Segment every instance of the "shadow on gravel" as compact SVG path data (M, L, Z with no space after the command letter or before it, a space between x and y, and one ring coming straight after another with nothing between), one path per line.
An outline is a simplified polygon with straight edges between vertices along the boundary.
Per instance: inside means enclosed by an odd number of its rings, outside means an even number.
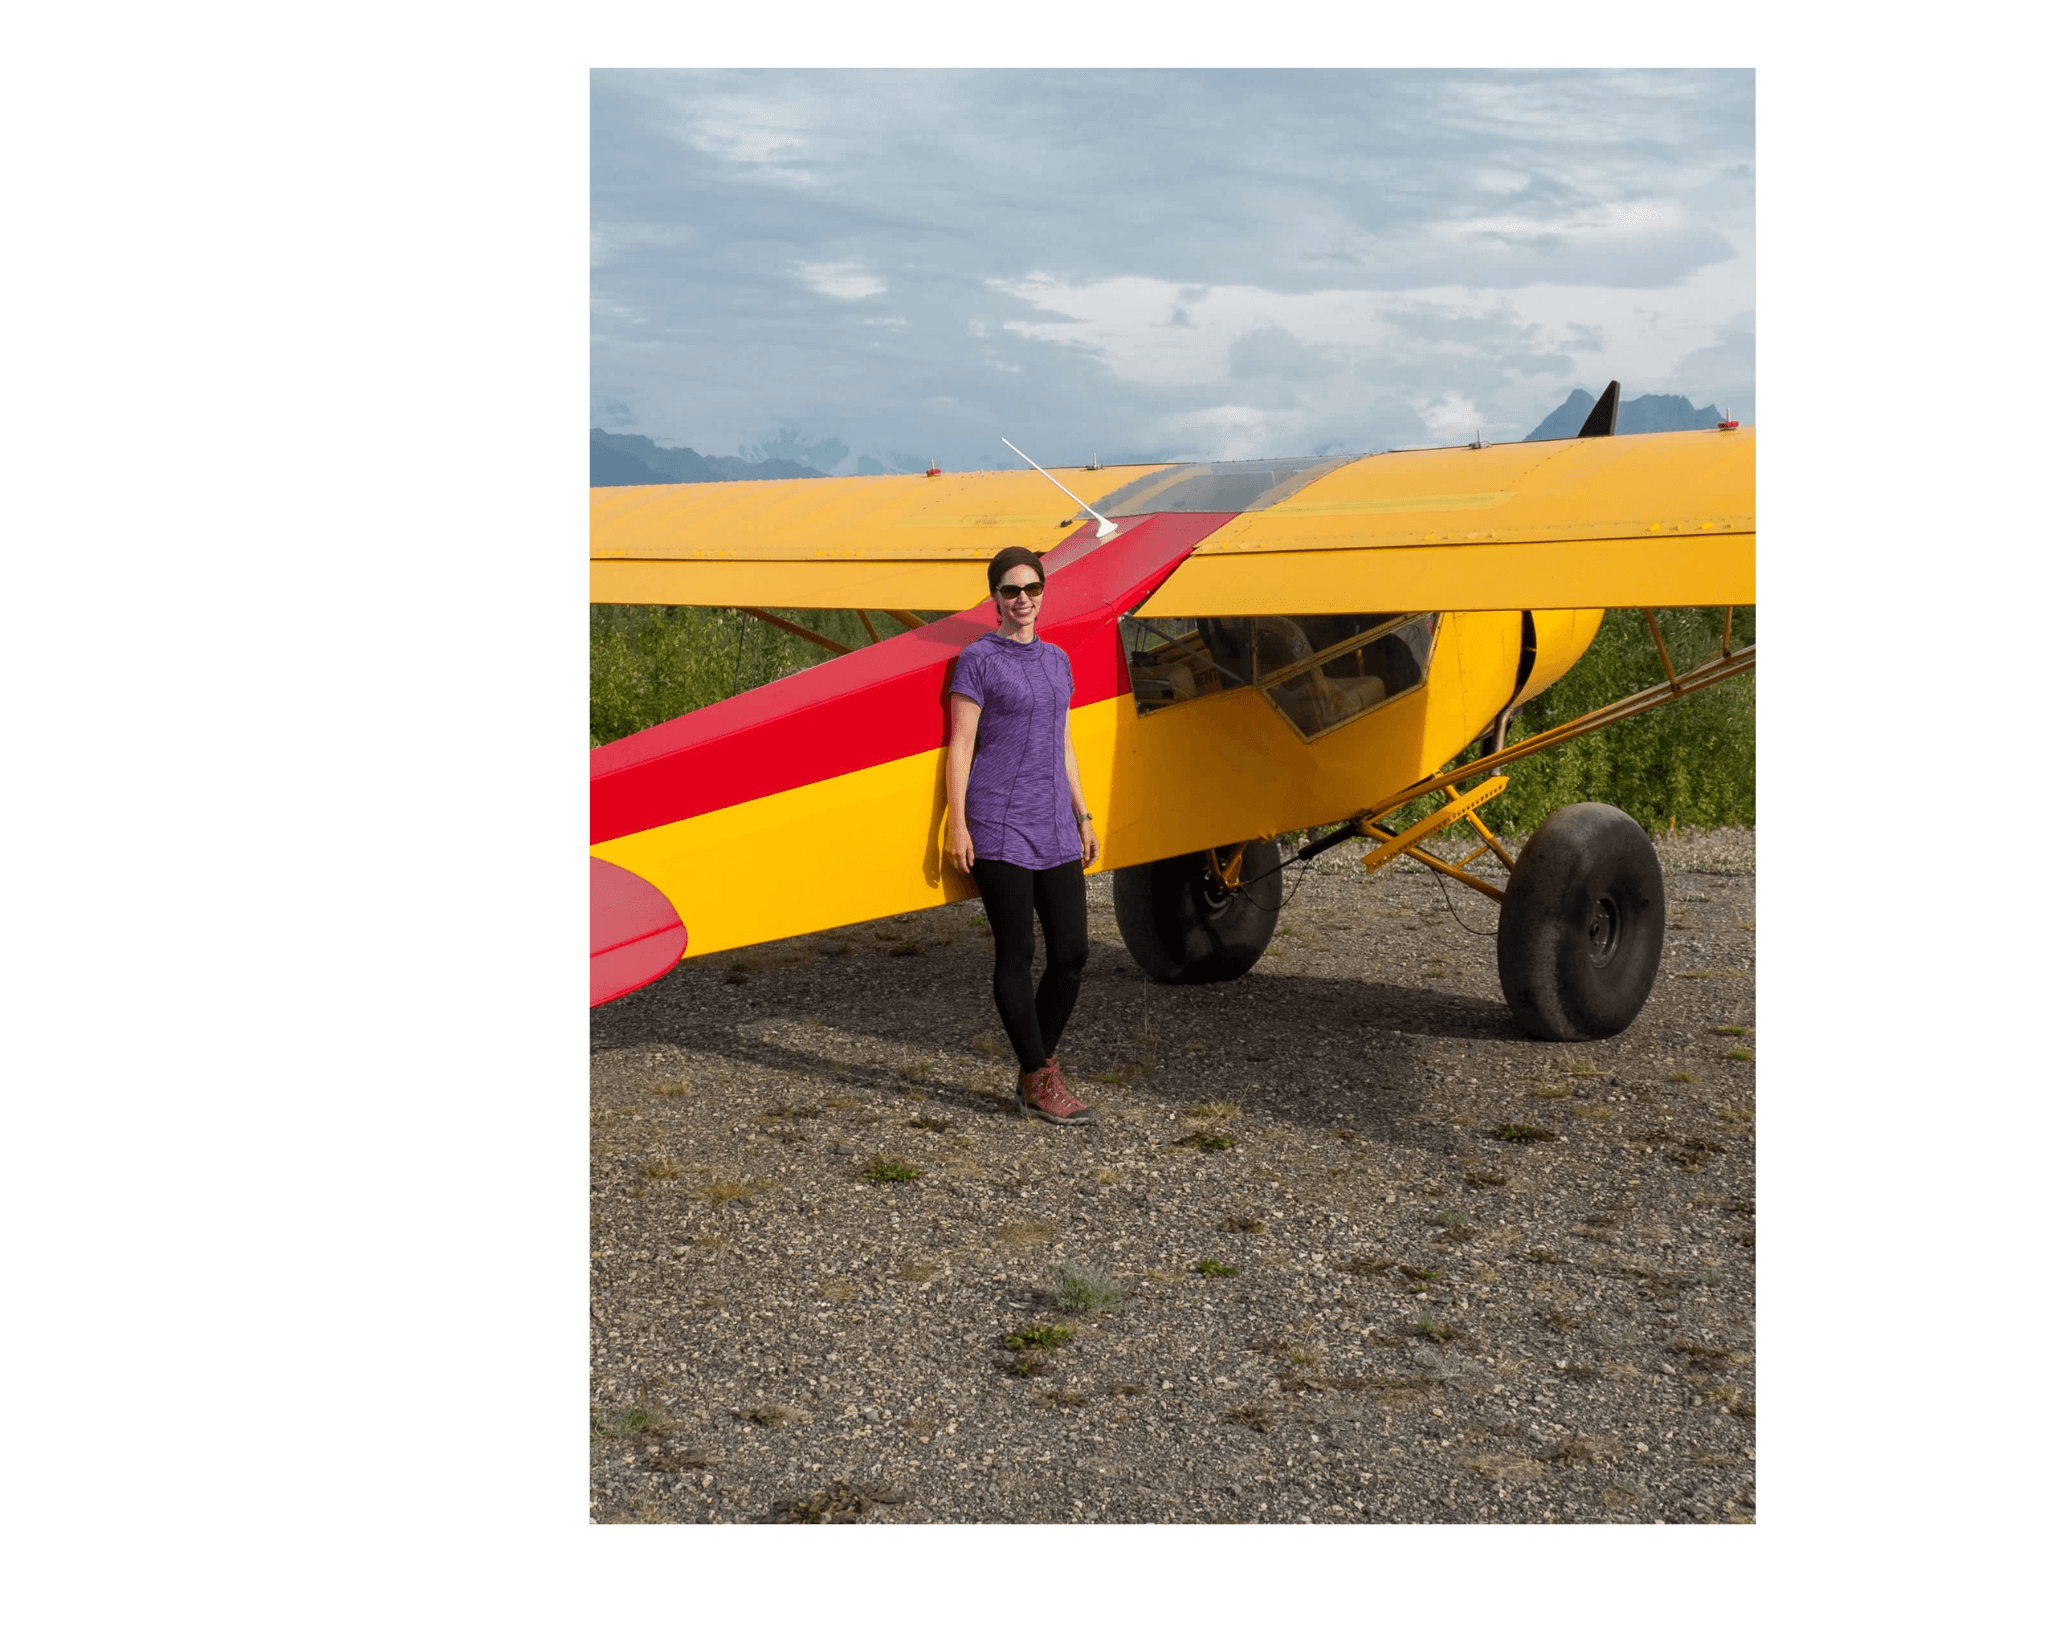
M1063 1061L1083 1078L1141 1057L1156 1062L1136 1083L1146 1095L1173 1100L1227 1099L1268 1120L1329 1123L1389 1137L1394 1121L1419 1107L1421 1066L1431 1042L1522 1042L1503 1001L1434 987L1260 971L1223 986L1168 988L1150 984L1122 949L1095 942L1079 1008L1060 1051ZM796 1047L760 1041L752 1028L757 1020L805 1018L885 1044L908 1060L935 1049L968 1055L975 1037L997 1033L984 954L970 949L931 961L915 987L903 987L904 966L886 959L840 961L762 973L743 989L725 985L716 969L679 969L647 989L592 1013L592 1048L615 1051L659 1045L714 1054L770 1072L824 1079L852 1089L900 1093L903 1079L885 1066L853 1065ZM1006 1105L963 1087L941 1072L919 1081L919 1090L943 1109L986 1113Z

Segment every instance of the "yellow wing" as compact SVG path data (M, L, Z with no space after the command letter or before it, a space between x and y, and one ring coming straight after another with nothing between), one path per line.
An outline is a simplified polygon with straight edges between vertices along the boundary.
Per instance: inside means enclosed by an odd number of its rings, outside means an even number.
M1504 610L1755 603L1754 430L1732 429L1399 452L1369 457L1053 470L1061 483L1113 519L1174 512L1215 514L1219 524L1139 611L1149 616L1351 613L1368 610ZM1006 544L1047 551L1069 534L1080 511L1038 474L1027 471L601 488L591 490L592 602L871 609L965 609L985 597L984 564Z
M1151 616L1310 614L1376 610L1477 610L1750 604L1755 603L1754 430L1739 429L1606 437L1395 453L1350 461L1258 511L1246 511L1207 538L1138 613Z
M591 600L606 603L882 609L965 609L988 597L984 565L1003 547L1015 544L1047 552L1071 532L1078 509L1036 472L986 472L593 488L591 492ZM1090 503L1160 470L1151 466L1052 470L1060 483Z

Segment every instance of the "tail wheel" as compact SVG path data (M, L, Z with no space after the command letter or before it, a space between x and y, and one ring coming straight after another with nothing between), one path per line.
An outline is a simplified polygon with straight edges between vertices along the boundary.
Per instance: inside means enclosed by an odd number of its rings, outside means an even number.
M1112 893L1118 927L1128 951L1147 975L1164 984L1206 984L1238 979L1256 964L1274 933L1281 903L1280 850L1275 842L1255 840L1244 845L1233 886L1217 875L1208 850L1114 871ZM1234 846L1213 853L1226 863L1236 853Z
M1661 956L1666 914L1661 867L1646 832L1625 813L1608 805L1587 803L1561 808L1545 819L1524 848L1510 877L1498 925L1497 954L1501 987L1516 1024L1533 1038L1577 1041L1614 1036L1633 1023L1652 989Z

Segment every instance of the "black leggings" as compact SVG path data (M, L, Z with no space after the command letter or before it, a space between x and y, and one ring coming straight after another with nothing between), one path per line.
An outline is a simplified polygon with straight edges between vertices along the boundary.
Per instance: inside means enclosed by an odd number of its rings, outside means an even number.
M995 946L994 993L997 1009L1022 1071L1040 1070L1054 1050L1077 1000L1081 973L1088 955L1087 914L1081 860L1037 871L996 860L976 860L971 873L980 890ZM1048 961L1034 998L1031 983L1034 908L1044 933Z

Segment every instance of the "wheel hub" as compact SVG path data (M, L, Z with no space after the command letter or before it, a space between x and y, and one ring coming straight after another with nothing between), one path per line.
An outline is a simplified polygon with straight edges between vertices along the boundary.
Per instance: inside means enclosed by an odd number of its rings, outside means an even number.
M1604 967L1613 957L1620 944L1623 927L1623 913L1617 901L1611 895L1596 898L1593 906L1588 933L1591 964L1596 968Z

